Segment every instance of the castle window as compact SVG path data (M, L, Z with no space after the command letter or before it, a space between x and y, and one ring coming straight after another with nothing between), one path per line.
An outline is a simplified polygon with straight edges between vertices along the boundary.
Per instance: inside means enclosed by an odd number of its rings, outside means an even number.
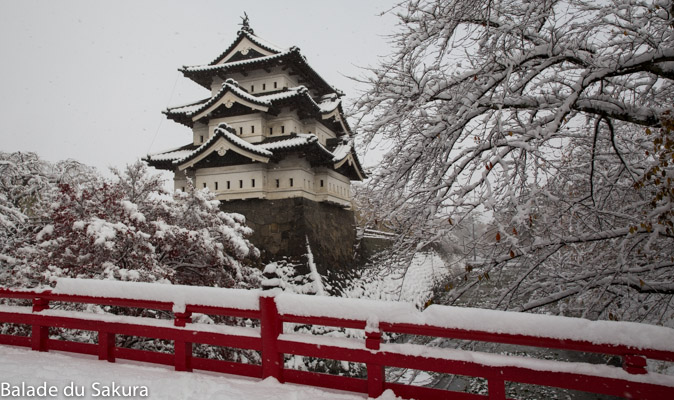
M243 188L243 180L239 180L239 187L242 188Z
M239 129L239 134L242 135L243 133L243 129L241 126Z
M320 187L324 187L324 180L320 180Z
M183 187L181 188L182 192L185 192L185 187Z
M281 132L282 134L285 133L285 128L282 124L281 128Z
M277 87L277 82L273 82L273 86L275 90Z
M273 129L271 126L269 129L269 134L272 135L273 133Z
M251 85L251 91L250 89L251 93L254 92L254 85Z
M204 137L202 134L200 137L200 142L203 143L204 141Z
M203 188L207 188L207 183L204 182L203 184Z
M264 82L262 85L262 89L263 91L266 90L266 85Z
M219 185L217 181L215 183L215 190L218 190L219 189Z
M279 188L280 186L280 180L278 179L275 180L276 186L276 188Z
M251 179L251 187L253 187L254 189L255 185L255 179Z
M251 126L251 133L255 133L255 128L254 130L255 126L253 126L255 125Z
M227 181L226 184L226 188L229 189L230 189L230 181Z
M294 185L294 183L293 178L290 178L289 183L290 183L290 187L293 187Z

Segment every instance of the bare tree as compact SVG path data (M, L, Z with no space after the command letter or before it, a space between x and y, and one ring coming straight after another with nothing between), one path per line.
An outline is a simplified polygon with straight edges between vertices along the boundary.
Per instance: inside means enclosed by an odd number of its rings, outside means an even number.
M673 107L674 51L674 6L670 0L643 1L635 0L412 0L392 10L400 19L398 32L392 36L393 54L360 79L370 87L356 102L354 112L362 146L371 147L383 142L389 150L369 183L367 197L372 207L401 235L396 247L398 255L449 234L472 214L479 213L494 226L480 240L489 244L488 261L479 269L466 268L465 285L451 288L444 301L452 303L485 282L494 287L488 306L511 309L551 311L598 318L614 318L671 323L674 288L674 244L672 228L672 167L669 109Z

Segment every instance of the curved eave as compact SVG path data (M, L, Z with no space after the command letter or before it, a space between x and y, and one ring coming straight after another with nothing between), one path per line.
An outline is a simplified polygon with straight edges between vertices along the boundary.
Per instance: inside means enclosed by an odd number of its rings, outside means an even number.
M332 93L342 94L342 92L336 89L326 82L308 63L297 47L293 47L289 51L268 56L255 58L249 60L218 64L210 64L204 67L184 67L180 69L184 76L192 80L206 89L210 89L213 77L217 76L224 80L228 78L228 74L240 72L244 74L254 70L262 69L277 66L287 66L294 69L301 74L302 77L309 82L311 87L321 95Z
M230 108L236 103L240 104L250 109L265 112L269 110L269 102L262 101L251 95L247 94L230 83L226 83L220 91L210 99L206 99L193 103L193 106L203 102L201 106L184 111L185 106L181 107L168 108L164 113L167 117L192 128L194 122L208 115L221 107Z
M350 127L344 116L342 109L341 104L337 105L332 111L321 111L321 118L324 120L328 120L333 117L335 123L339 125L344 133L351 136L351 132Z
M270 53L277 54L281 52L281 50L275 47L270 46L261 39L247 31L243 30L239 30L237 36L233 43L210 63L207 65L216 65L221 63L225 61L235 55L234 51L241 43L246 38L260 49Z
M335 170L345 169L353 173L347 176L351 179L362 181L367 178L367 176L362 168L357 156L351 150L345 157L340 160L336 161L333 166Z
M191 154L183 159L174 161L174 165L181 171L194 166L211 154L215 152L224 157L228 151L233 151L253 161L257 162L268 163L272 156L271 152L260 149L256 149L254 145L249 144L235 136L231 127L225 127L221 124L210 139Z
M213 112L220 107L231 108L236 103L240 104L251 109L263 112L267 112L269 110L269 106L259 101L253 101L250 99L241 95L234 91L228 91L215 101L211 102L211 104L204 107L200 110L192 114L191 118L193 122L197 121Z

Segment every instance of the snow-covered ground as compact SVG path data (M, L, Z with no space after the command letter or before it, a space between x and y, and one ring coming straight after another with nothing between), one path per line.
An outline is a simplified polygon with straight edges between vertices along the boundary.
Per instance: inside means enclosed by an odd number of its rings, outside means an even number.
M325 390L302 385L282 384L271 378L262 380L205 372L176 372L170 367L150 365L121 360L113 364L97 360L95 357L54 352L41 353L22 348L7 346L0 346L0 398L24 399L44 398L49 399L65 399L124 398L168 400L254 400L277 399L288 400L364 400L366 396L344 392ZM18 390L30 395L29 387L38 388L46 385L47 392L51 387L55 396L13 396L14 391ZM378 399L383 400L393 400L397 398L390 392L386 392ZM136 385L135 396L124 396L124 391L129 395L133 389ZM74 390L84 391L84 396L78 396ZM147 390L146 397L143 387Z
M387 273L377 272L373 275L365 275L346 289L344 296L351 298L364 298L391 301L401 301L411 303L420 308L431 298L434 286L449 276L457 273L455 267L445 261L434 251L428 252L419 252L415 254L409 265L404 271L398 270Z

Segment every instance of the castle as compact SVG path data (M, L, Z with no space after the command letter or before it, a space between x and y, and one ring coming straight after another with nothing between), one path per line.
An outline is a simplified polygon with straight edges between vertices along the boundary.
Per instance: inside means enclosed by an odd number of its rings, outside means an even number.
M147 156L145 161L156 168L174 172L175 190L185 190L189 178L196 188L209 188L221 202L223 211L243 213L254 232L251 240L262 252L264 262L284 257L295 259L305 254L309 244L322 272L346 267L352 262L355 234L350 182L364 180L365 175L353 147L352 133L344 115L341 102L343 93L326 82L308 63L297 47L283 49L256 36L246 17L234 42L209 64L180 68L183 75L210 91L210 96L186 105L169 108L163 112L171 119L192 129L192 142L179 148Z

